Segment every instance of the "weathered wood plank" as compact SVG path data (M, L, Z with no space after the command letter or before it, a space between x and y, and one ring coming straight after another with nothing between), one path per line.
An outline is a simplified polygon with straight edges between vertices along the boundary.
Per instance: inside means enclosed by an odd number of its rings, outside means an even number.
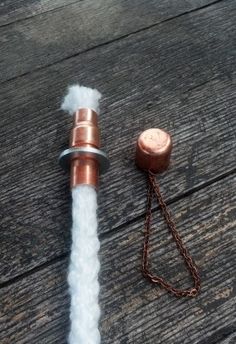
M68 177L58 166L57 158L60 152L67 144L71 118L57 111L66 84L78 78L85 84L98 87L106 96L102 104L103 112L100 117L103 144L111 159L111 168L109 173L103 177L99 196L100 208L100 233L108 232L141 215L145 210L145 178L135 167L133 157L135 141L141 130L149 127L158 126L170 130L174 137L173 168L161 178L161 185L168 200L178 197L185 192L202 186L222 174L230 173L235 166L235 86L233 82L235 61L232 52L235 45L234 25L230 16L232 9L229 2L227 8L223 7L215 12L205 11L198 15L193 14L170 21L165 25L95 50L50 67L46 69L4 84L1 88L1 110L2 114L0 131L1 215L1 239L0 275L1 283L68 251L70 239L70 202ZM214 27L214 36L210 29Z
M118 38L144 28L158 23L187 11L195 9L202 5L206 5L215 1L212 0L179 0L178 2L168 1L161 2L153 0L148 1L140 0L122 0L118 1L114 0L107 1L101 0L97 1L89 0L84 1L80 1L52 12L46 13L28 20L18 22L13 25L0 28L1 50L0 68L1 74L1 81L9 79L43 66L48 65L91 48L98 45Z
M64 7L71 3L75 3L77 0L56 0L52 1L48 0L39 0L41 1L33 0L5 0L1 1L0 10L0 27L5 25L9 25L11 23L41 14L50 11L54 10L58 8ZM82 0L78 0L76 2L80 1Z
M202 280L202 292L196 299L177 299L159 288L154 287L143 278L140 272L140 266L143 220L137 221L114 234L103 238L100 252L101 266L100 282L101 286L101 304L102 308L101 329L104 344L119 343L172 344L189 343L200 344L227 343L226 338L235 339L234 311L236 298L234 285L235 251L235 214L236 208L235 177L230 176L191 195L172 204L171 208L177 219L179 231L200 268ZM0 323L1 329L0 338L1 344L14 343L65 343L68 330L69 300L67 293L66 274L68 259L67 257L12 284L0 289ZM152 256L153 268L177 285L186 286L191 283L165 227L157 213L153 225Z

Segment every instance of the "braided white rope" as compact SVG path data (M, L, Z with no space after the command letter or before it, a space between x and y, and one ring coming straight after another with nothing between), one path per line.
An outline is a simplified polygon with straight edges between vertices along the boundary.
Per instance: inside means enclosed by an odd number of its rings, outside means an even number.
M95 89L90 88L78 85L73 85L69 87L68 88L68 92L63 101L62 106L61 105L62 110L69 112L72 116L79 108L89 108L93 110L98 113L99 113L99 101L101 98L101 94Z
M100 314L100 310L98 302L99 287L98 278L99 266L98 253L100 245L97 234L97 195L96 190L91 186L85 185L81 185L72 189L72 197L73 201L72 208L72 217L73 221L72 228L72 245L68 279L71 298L71 310L70 312L71 326L69 337L69 344L100 344L100 334L98 329L98 325ZM68 92L63 101L62 109L72 114L80 108L89 108L99 113L99 100L102 96L97 90L77 85L69 86Z
M72 242L71 259L69 269L69 274L68 278L71 297L71 311L70 315L71 323L71 331L69 337L69 344L96 344L100 343L100 335L98 329L98 324L100 313L98 302L99 287L98 278L99 267L98 252L100 246L97 234L97 218L96 214L97 206L97 195L95 189L90 186L82 185L72 189L72 196L73 200L72 211L73 222L72 229Z

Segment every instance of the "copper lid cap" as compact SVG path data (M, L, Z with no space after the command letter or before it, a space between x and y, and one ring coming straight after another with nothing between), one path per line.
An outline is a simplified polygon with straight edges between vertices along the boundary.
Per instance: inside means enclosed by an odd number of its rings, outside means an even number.
M136 152L136 163L138 167L146 171L150 171L154 173L160 173L164 171L168 168L170 162L170 158L172 147L172 140L170 134L163 130L158 128L152 128L142 132L138 139L137 143Z

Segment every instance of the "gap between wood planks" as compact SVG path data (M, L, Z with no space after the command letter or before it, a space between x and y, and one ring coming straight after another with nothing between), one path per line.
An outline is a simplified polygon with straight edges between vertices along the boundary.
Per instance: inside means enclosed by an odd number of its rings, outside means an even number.
M96 80L96 85L107 95L104 114L101 115L101 129L108 131L104 138L106 148L110 147L112 166L111 174L104 176L104 188L101 184L101 206L99 210L101 221L100 231L106 231L144 212L145 202L144 176L134 168L133 153L127 148L132 146L139 132L151 125L157 125L173 132L177 144L174 157L176 169L162 178L161 184L167 199L183 192L202 182L235 167L233 156L233 144L234 136L233 125L235 106L235 94L232 81L229 77L233 68L232 47L234 43L232 31L232 11L233 7L218 6L216 11L205 11L204 15L185 16L164 26L159 30L153 29L101 49L82 55L78 58L68 60L55 68L49 68L8 84L1 91L6 98L2 103L2 112L6 114L1 121L2 161L2 194L3 240L1 268L3 282L49 260L69 251L70 233L69 193L67 180L60 170L56 161L60 148L68 139L68 121L55 112L55 105L61 97L62 89L73 74L78 75L83 65L82 80ZM217 75L219 80L182 98L182 92ZM140 66L138 73L132 74L134 64ZM37 158L37 174L32 159L36 154ZM146 60L146 50L150 55L150 59ZM183 36L191 21L187 35ZM91 68L91 60L97 63ZM14 138L20 136L20 142ZM206 39L197 40L201 36ZM151 106L147 105L152 99Z
M14 283L43 269L57 262L65 259L70 254L67 252L49 260L48 261L21 274L20 274L9 280L0 284L0 289L4 288ZM166 205L172 204L197 192L203 189L208 186L212 185L227 177L236 173L236 168L229 171L214 178L185 192L168 201ZM128 226L133 223L140 219L144 218L144 214L142 214L129 221L124 224L116 226L111 230L107 233L103 233L99 235L99 239L102 240L105 238L108 238L112 236L114 232L125 226ZM158 211L159 206L153 208L153 212Z
M61 58L63 59L58 59L50 63L47 63L42 66L34 68L32 70L24 72L15 76L9 78L3 81L1 84L3 84L9 81L11 81L30 74L35 71L39 71L62 62L66 60L77 56L93 50L99 47L102 47L113 43L119 41L128 37L158 26L175 19L195 12L200 11L209 7L211 7L221 2L225 2L227 0L216 0L212 2L212 3L201 6L181 13L175 16L173 16L152 24L148 26L130 32L110 40L101 43L75 53L68 56ZM67 7L76 3L77 2L74 3L74 2L67 5L61 7ZM26 18L18 21L22 21L30 19L30 18ZM16 23L17 21L16 22L7 24L5 26L10 25ZM50 11L54 11L61 8L58 8ZM36 17L37 15L33 16L32 17ZM49 12L48 10L45 14ZM3 24L0 28L4 26Z
M219 182L200 191L197 195L191 196L175 204L173 209L178 215L181 225L180 231L185 234L184 240L188 246L201 270L203 282L201 294L195 299L177 299L170 296L163 290L154 287L141 277L139 266L140 262L140 251L142 240L139 220L132 226L127 226L124 232L120 231L112 238L107 238L101 243L102 257L101 291L100 298L102 310L101 327L103 343L144 343L148 344L159 343L200 343L204 339L211 339L206 343L218 343L216 339L222 340L226 335L231 337L234 329L233 308L235 301L235 292L233 288L233 259L234 255L232 241L233 237L235 204L233 200L234 195L233 191L234 177L228 177ZM0 336L2 343L16 342L22 344L27 342L36 343L65 343L69 321L69 299L66 281L68 258L57 262L53 266L49 266L5 289L1 289L1 298L3 305L3 309L0 313L0 321L2 325L2 330ZM158 226L158 233L155 237L152 256L154 266L158 267L159 273L164 273L179 283L190 283L185 270L178 259L178 252L172 249L166 234L165 224L158 218L154 218L154 226ZM188 204L192 210L190 218L187 210ZM199 219L199 209L201 209L202 219ZM214 205L210 200L215 200ZM163 255L163 246L165 251Z
M2 27L10 26L10 25L18 23L24 21L29 20L29 19L37 17L41 15L53 12L57 12L55 11L60 10L69 6L75 4L79 2L81 2L84 0L76 0L74 1L68 2L67 4L56 6L58 7L53 8L37 13L30 15L27 16L27 13L26 16L24 18L20 18L0 25L0 29Z
M14 21L13 21L3 24L0 25L0 28L3 27L9 26L14 24L17 23L31 19L39 16L45 14L58 11L59 10L63 9L72 5L76 4L76 3L84 1L85 0L79 0L81 1L76 0L78 1L72 1L66 4L50 9L31 15L27 16L23 18L17 19ZM159 24L163 22L166 21L170 20L189 13L193 12L197 10L203 9L207 7L211 6L217 3L226 0L215 0L208 4L203 5L193 9L189 10L177 15L162 21L162 22L159 22ZM158 23L151 25L150 27L154 26Z

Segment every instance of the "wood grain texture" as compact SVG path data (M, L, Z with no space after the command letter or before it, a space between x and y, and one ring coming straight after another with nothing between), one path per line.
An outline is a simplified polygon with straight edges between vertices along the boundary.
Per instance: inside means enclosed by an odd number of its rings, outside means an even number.
M1 218L1 248L0 265L1 283L8 280L67 252L70 244L70 203L68 175L60 170L57 160L59 154L67 145L71 118L59 111L61 97L67 84L79 79L84 84L98 87L105 96L102 103L103 112L100 117L103 145L111 159L111 170L102 178L99 199L100 234L109 232L143 214L145 210L145 176L137 170L134 164L134 148L137 135L144 129L157 126L168 130L173 134L174 146L172 168L159 180L169 202L231 172L235 167L235 90L234 77L235 59L233 53L235 38L232 12L236 3L228 0L227 5L218 4L214 11L207 9L172 20L160 26L88 52L42 70L1 85L1 126L0 130Z
M82 0L52 0L54 1L48 0L5 0L1 2L0 13L0 27L3 26L8 25L14 22L26 19L27 18L31 18L37 15L60 8L64 7L71 3L78 2Z
M102 240L100 253L101 265L100 281L101 285L100 301L102 308L101 324L102 344L126 344L130 343L161 344L183 343L200 344L234 344L236 326L234 317L236 296L235 291L235 216L236 206L235 177L230 176L172 204L171 209L175 215L180 233L200 268L202 280L202 290L200 295L193 299L177 299L159 288L152 285L141 276L140 265L143 221L137 221L110 235L106 235ZM21 344L32 343L66 343L66 337L68 332L69 298L67 293L66 274L68 263L68 257L61 259L10 285L0 289L1 306L0 311L0 340L2 344L15 343ZM157 213L153 222L152 255L153 269L180 286L187 286L191 283L166 228Z
M212 0L190 0L192 1L180 0L178 2L167 0L168 1L120 0L119 1L111 0L107 1L103 0L96 1L90 0L76 2L45 14L9 25L0 29L1 55L0 63L1 79L3 81L31 71L40 67L51 64L77 54L83 51L105 43L161 22L178 15L215 2ZM36 8L40 7L48 9L59 6L61 1L45 1L40 5L41 1L37 4L31 0L29 6L33 3ZM23 5L22 2L18 3L19 9ZM0 15L0 20L5 17ZM27 1L24 5L27 9Z

